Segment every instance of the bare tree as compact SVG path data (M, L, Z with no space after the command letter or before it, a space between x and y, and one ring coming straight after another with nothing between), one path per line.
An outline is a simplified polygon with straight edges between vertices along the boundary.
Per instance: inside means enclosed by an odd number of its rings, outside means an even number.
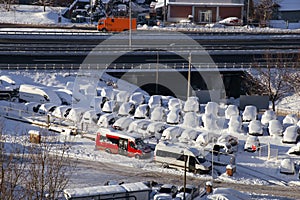
M257 20L259 20L261 22L266 22L270 20L273 14L278 6L278 0L259 0L257 4L255 6L254 14Z
M275 54L277 55L271 54L266 54L264 58L266 65L264 66L258 66L257 64L251 74L247 74L245 77L247 81L248 85L246 85L248 90L248 94L268 95L270 100L272 103L272 108L275 112L276 102L280 100L287 95L293 93L295 88L291 85L289 80L291 75L293 71L293 62L290 61L293 59L288 56L290 55Z
M69 147L66 143L60 143L57 137L52 136L47 133L43 130L42 134L45 139L41 144L35 145L31 145L29 149L31 162L30 167L26 181L26 188L29 194L28 197L30 199L39 199L41 200L45 198L53 200L59 196L59 192L65 188L69 181L72 172L75 166L74 161L71 160L67 152Z
M0 0L0 4L2 4L2 5L6 11L10 11L11 9L11 5L17 2L15 1L17 0Z
M1 169L0 180L0 199L12 200L17 199L24 199L25 195L25 191L22 188L22 184L24 180L24 173L26 165L26 150L24 146L20 145L15 137L8 137L10 136L3 133L3 123L4 119L2 117L0 120L0 165Z

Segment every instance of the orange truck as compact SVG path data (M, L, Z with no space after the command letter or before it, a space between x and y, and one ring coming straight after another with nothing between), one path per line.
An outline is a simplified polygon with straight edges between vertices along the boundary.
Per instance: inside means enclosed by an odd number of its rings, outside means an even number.
M97 30L99 31L106 32L119 32L126 31L130 29L130 19L125 17L108 17L106 18L100 19L98 22ZM131 30L136 30L137 27L136 18L132 18L131 21Z

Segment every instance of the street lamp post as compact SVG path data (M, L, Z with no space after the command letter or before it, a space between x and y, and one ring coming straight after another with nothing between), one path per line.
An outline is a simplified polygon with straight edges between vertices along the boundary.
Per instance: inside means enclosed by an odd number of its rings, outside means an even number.
M132 44L132 18L131 13L132 15L131 10L131 0L129 2L129 48L131 48Z
M187 93L187 100L190 95L190 89L191 85L190 87L191 83L191 52L189 53L188 62L188 78Z
M187 155L184 155L184 163L185 161L184 170L184 191L183 200L186 200L186 169L187 165L186 167L187 163Z
M249 19L250 5L250 0L248 0L247 7L247 25L249 25Z

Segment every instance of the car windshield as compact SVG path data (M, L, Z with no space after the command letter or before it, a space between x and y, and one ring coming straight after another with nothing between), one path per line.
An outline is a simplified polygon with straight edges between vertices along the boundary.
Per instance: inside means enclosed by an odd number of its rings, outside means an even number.
M137 150L138 149L146 148L144 147L146 146L142 139L138 138L139 139L135 139L137 140L135 141L137 146Z
M163 188L160 188L159 192L162 193L171 193L171 188L167 188L161 187Z
M206 162L206 159L203 157L197 156L199 157L196 157L197 162L200 164Z

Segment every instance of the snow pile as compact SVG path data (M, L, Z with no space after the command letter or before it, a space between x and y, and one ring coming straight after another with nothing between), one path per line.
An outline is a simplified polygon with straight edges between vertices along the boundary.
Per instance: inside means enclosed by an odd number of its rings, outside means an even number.
M241 133L242 131L242 121L241 116L237 115L234 115L230 117L228 124L228 132L233 133Z

